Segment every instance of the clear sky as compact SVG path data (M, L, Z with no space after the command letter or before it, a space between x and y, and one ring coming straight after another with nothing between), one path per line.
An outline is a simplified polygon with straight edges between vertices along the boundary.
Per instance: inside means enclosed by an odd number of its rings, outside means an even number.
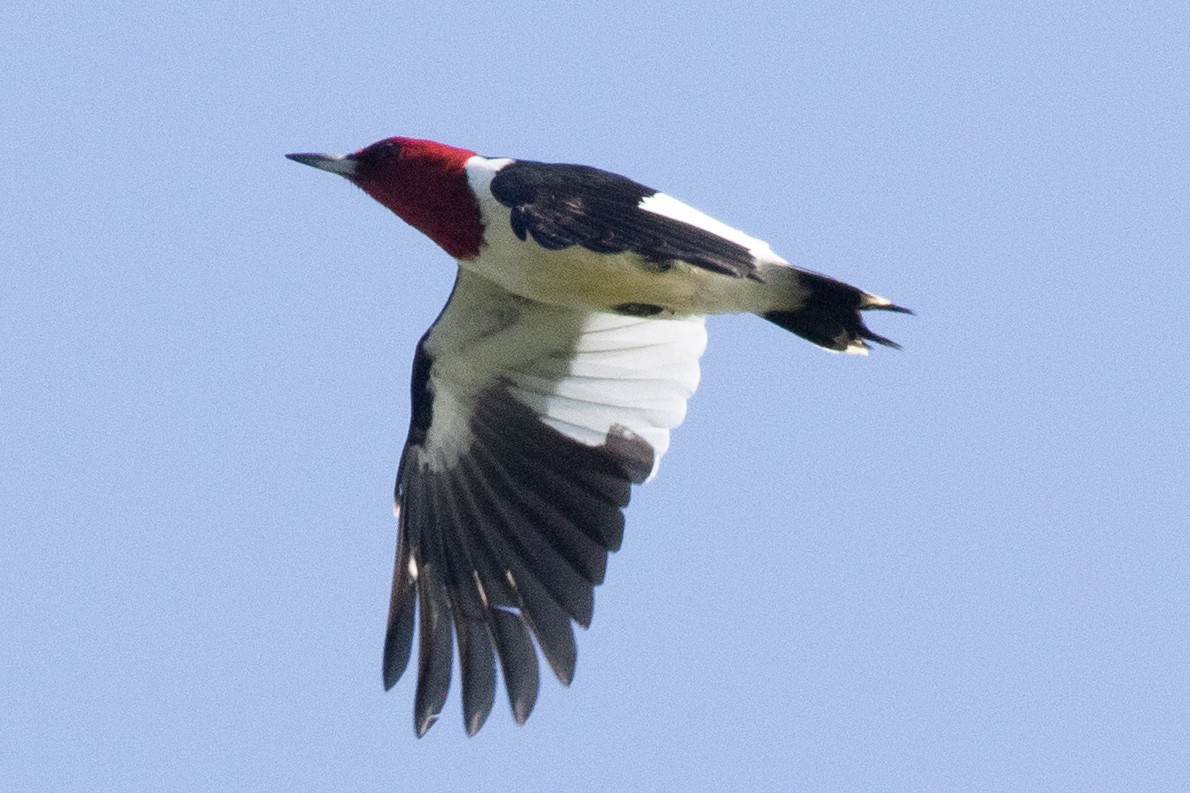
M1190 14L1185 3L970 3L490 4L452 0L338 4L49 2L0 8L0 526L0 787L16 791L423 790L1185 791L1190 788L1190 374L1184 343L1190 287ZM348 151L393 134L436 139L492 154L600 165L664 190L770 243L791 262L848 280L917 310L918 317L871 316L873 329L905 345L863 358L829 355L754 317L712 318L702 384L655 482L635 492L623 549L612 558L570 690L547 677L533 718L516 728L501 697L482 733L465 738L457 690L426 739L413 738L411 678L384 694L379 664L395 537L390 491L408 420L408 374L416 341L446 300L455 267L447 256L349 184L284 159L286 151Z

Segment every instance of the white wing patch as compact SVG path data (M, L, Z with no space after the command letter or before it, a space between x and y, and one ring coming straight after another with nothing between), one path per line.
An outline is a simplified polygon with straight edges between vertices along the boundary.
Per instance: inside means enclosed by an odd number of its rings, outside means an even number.
M669 432L685 418L686 403L699 384L699 361L707 342L703 316L670 319L645 319L544 304L514 295L481 276L461 269L453 295L425 343L433 362L429 378L433 399L433 416L423 452L423 462L438 471L451 467L471 446L469 422L474 400L483 389L504 381L513 398L530 408L544 423L576 441L593 447L606 443L613 428L621 428L645 440L654 451L653 476L669 444Z
M700 376L698 360L707 345L704 318L642 319L592 312L585 317L579 340L569 353L563 376L545 374L556 370L555 361L545 358L511 376L514 395L538 414L544 422L560 432L587 445L603 444L613 426L621 426L644 439L654 449L654 468L649 477L655 476L659 462L669 445L669 431L684 421L687 400L695 392Z
M697 227L744 247L759 261L769 263L789 264L788 262L776 254L768 243L753 237L718 220L664 193L658 192L641 200L639 205L640 209Z

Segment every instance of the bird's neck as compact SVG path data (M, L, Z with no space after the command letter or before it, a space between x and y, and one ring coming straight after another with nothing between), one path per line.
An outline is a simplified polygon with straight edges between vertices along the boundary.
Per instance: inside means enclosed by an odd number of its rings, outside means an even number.
M439 145L438 149L423 156L411 152L403 156L395 178L381 183L360 183L363 189L405 221L425 234L456 259L471 259L478 255L483 236L479 205L467 181L465 164L474 154L469 151Z

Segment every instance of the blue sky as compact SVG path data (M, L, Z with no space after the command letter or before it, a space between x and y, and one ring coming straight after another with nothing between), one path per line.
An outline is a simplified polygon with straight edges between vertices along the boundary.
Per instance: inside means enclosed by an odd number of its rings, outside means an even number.
M0 11L0 138L6 148L0 258L0 774L14 790L730 790L1184 790L1190 787L1190 573L1186 319L1190 289L1190 14L1183 3L741 3L646 9L635 3L495 5L439 1L298 6L196 2L172 9L111 2L10 4ZM412 736L412 680L382 692L379 663L395 536L389 495L408 420L408 374L415 343L449 294L453 263L349 184L283 159L285 151L346 151L394 134L437 139L489 154L596 164L658 187L758 237L795 263L845 279L918 310L918 317L873 316L873 329L905 345L861 359L826 354L754 317L712 318L701 387L655 482L637 491L568 691L548 678L529 724L516 728L501 700L479 737L465 738L457 694L425 740Z

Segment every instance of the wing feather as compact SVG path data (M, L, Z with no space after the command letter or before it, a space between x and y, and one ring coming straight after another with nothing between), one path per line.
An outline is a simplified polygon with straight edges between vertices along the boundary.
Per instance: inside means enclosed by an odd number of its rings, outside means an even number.
M384 666L386 686L395 683L408 665L415 628L420 637L414 714L416 732L421 735L437 720L450 686L453 639L457 637L465 724L469 734L479 730L493 705L497 658L515 719L522 723L536 703L539 677L535 643L561 683L572 681L577 657L573 624L590 625L594 586L604 579L608 553L620 546L631 486L652 477L698 381L698 361L706 342L701 317L672 320L632 318L545 305L510 294L479 276L461 270L452 299L420 345L414 368L414 402L409 438L399 469L396 494L399 535Z
M772 255L767 245L744 235L661 193L625 177L587 166L516 160L503 165L489 183L492 196L510 210L509 220L512 230L521 241L530 237L540 246L551 251L580 246L601 254L636 253L645 260L657 263L676 260L726 276L756 278L758 253Z

